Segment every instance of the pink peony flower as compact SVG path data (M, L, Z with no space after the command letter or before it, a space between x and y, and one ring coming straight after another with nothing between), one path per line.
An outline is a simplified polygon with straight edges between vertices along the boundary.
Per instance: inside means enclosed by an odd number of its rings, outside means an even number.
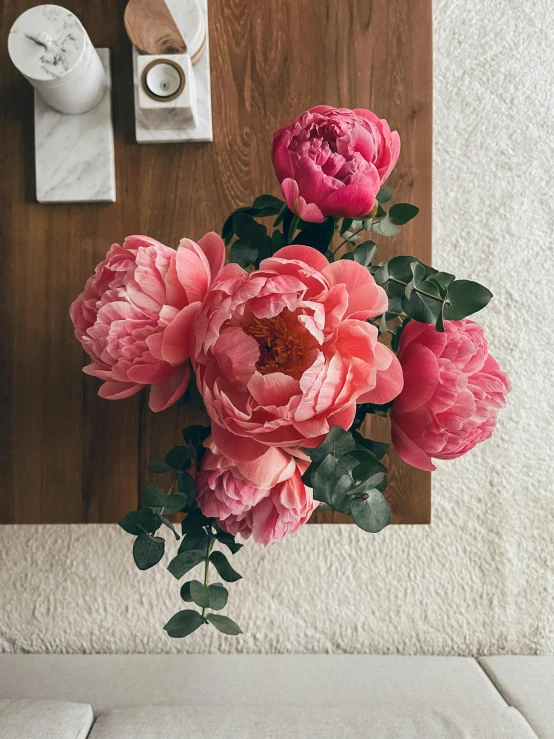
M377 193L397 162L400 150L400 138L396 131L391 132L387 121L364 109L333 108L329 106L317 106L305 112L277 131L273 136L272 161L288 207L306 221L321 222L328 215L356 218L362 218L372 211Z
M302 483L301 476L309 464L309 458L297 449L291 452L271 447L254 462L243 462L231 460L220 453L211 437L206 443L207 450L196 478L197 502L204 515L216 518L223 529L234 535L240 534L244 539L252 536L256 542L266 545L296 530L308 520L319 503L313 500L312 490Z
M454 459L468 452L478 443L490 438L496 424L497 410L505 404L505 396L510 388L509 379L489 353L487 343L481 327L470 319L446 321L444 334L437 332L433 325L414 321L409 322L401 335L398 355L404 375L404 389L394 401L391 415L393 444L401 457L412 466L426 470L435 470L431 458Z
M84 291L71 305L70 315L75 327L75 335L93 361L83 371L104 380L98 395L110 399L124 398L138 392L147 385L151 385L150 406L153 411L163 411L179 398L187 388L190 376L190 343L193 325L204 297L211 283L223 267L226 253L221 238L210 232L197 243L187 239L182 240L177 251L145 236L129 236L121 246L114 244L87 282Z
M233 460L250 461L262 456L269 447L316 447L334 424L348 430L354 418L357 402L385 403L395 397L402 388L401 368L394 354L378 341L378 330L365 320L387 310L387 296L365 267L353 261L341 260L330 264L322 254L307 246L287 246L261 263L259 271L248 273L236 264L227 265L209 290L195 325L193 364L199 388L211 419L214 440L222 454Z

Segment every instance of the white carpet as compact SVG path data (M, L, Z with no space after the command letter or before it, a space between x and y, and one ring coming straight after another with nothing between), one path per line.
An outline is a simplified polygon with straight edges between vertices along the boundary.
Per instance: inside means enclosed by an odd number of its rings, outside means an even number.
M549 0L485 0L470 4L456 0L435 0L434 266L481 281L493 290L496 299L482 317L494 354L510 375L514 387L494 438L464 459L442 464L434 477L433 524L429 527L393 527L373 537L351 526L310 526L267 550L248 544L234 560L246 579L231 587L229 611L247 633L239 638L222 637L213 629L204 628L185 641L169 641L161 627L181 604L174 579L161 569L140 574L131 563L130 538L115 526L4 527L0 532L0 651L114 652L221 651L325 652L330 651L433 654L554 653L554 503L552 451L554 447L554 391L552 333L554 322L553 276L554 210L552 145L554 141L554 7Z

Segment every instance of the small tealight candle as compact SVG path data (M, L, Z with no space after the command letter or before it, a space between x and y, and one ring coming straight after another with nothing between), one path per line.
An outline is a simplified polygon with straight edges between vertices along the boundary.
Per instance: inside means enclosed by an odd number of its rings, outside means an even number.
M63 113L72 114L84 113L96 106L103 96L107 87L105 71L99 56L82 24L76 16L65 8L55 5L41 5L29 9L16 20L11 29L8 40L8 50L13 63L35 88L49 106Z
M142 83L146 93L151 97L157 100L170 101L176 98L183 89L185 82L183 71L174 61L158 59L153 61L143 70Z

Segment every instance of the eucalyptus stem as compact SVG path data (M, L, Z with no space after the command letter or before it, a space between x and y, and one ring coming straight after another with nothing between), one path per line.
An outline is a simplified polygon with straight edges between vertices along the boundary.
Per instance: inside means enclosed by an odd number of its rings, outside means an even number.
M210 525L208 532L208 538L206 550L206 554L204 572L204 587L207 588L209 583L209 570L210 556L213 545L215 540L213 536L211 527ZM202 618L205 619L206 615L207 607L202 607Z
M348 243L349 239L344 239L336 248L332 253L334 255L344 244ZM364 228L361 228L356 231L352 233L351 237L355 236L365 230Z

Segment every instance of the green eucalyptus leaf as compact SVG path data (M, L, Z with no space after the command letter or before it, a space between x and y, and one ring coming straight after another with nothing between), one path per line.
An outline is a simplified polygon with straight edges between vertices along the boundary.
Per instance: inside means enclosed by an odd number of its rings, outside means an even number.
M393 192L393 188L386 186L382 186L377 194L376 199L379 204L383 204L387 202L392 198Z
M211 431L210 426L196 424L187 427L181 431L185 444L196 447L202 447L204 440L210 435Z
M168 519L163 516L161 516L161 520L163 525L170 529L174 535L175 539L178 540L180 539L180 535L177 532L172 522Z
M377 490L371 490L362 496L352 501L351 506L351 512L355 523L364 530L371 533L377 533L390 524L392 516L390 507L381 493Z
M405 295L401 302L403 311L411 318L418 321L435 325L438 331L443 330L442 321L443 302L440 290L436 285L429 281L425 280L425 268L419 263L413 263L413 280L406 286Z
M358 245L354 250L343 255L342 259L347 259L355 261L366 267L370 265L376 254L377 250L375 242L368 240Z
M386 214L382 220L373 223L372 228L373 232L379 235L389 237L396 236L399 232L399 230L395 224L393 224L390 218L390 214Z
M209 608L216 610L221 610L226 606L228 599L228 590L221 584L215 583L208 586L209 596Z
M311 246L324 254L326 253L334 235L334 220L332 216L328 216L322 223L303 222L300 231L293 240L292 244L299 244Z
M207 615L207 620L221 632L228 635L238 635L243 633L238 625L231 619L222 615L211 613Z
M480 310L486 306L492 297L492 293L488 289L476 282L465 280L455 280L448 285L447 294L444 306L444 318L450 320L460 320Z
M318 466L311 472L309 484L313 489L313 495L314 499L332 505L333 492L335 491L337 459L332 454L328 454L320 463L315 462Z
M433 273L432 272L432 276L435 281L439 283L442 287L446 288L455 280L455 276L449 273L437 271Z
M391 222L396 225L404 225L415 217L419 213L419 208L413 205L406 203L399 203L392 206L389 211L389 217Z
M340 458L351 450L355 449L355 443L350 433L335 424L328 433L324 441L317 447L313 449L306 449L304 450L308 455L313 463L318 464L324 460L329 454L336 458Z
M275 253L286 245L286 238L284 234L279 230L274 230L271 237L271 247L272 253Z
M205 623L205 619L196 611L191 609L187 609L179 612L170 619L164 627L169 637L174 638L182 638L188 636Z
M343 237L346 232L350 231L351 225L352 227L353 219L351 218L343 218L341 224L340 231L341 237L342 235Z
M216 537L218 541L228 547L232 554L236 553L244 546L240 543L236 542L235 537L227 532L221 530L217 532Z
M272 195L268 194L263 194L255 198L252 208L257 210L257 217L264 217L279 214L285 204L283 200Z
M183 538L179 547L178 553L191 550L202 549L206 553L208 534L204 528L198 528L183 534Z
M165 490L159 486L154 484L148 484L143 493L143 505L153 508L161 508L164 506L164 502L167 497Z
M225 222L222 231L222 237L227 245L229 244L235 232L235 219L242 214L250 216L257 215L257 209L250 207L240 207L231 213Z
M163 509L164 514L169 515L180 512L184 508L187 503L187 499L185 495L180 493L170 495L166 496L164 506L163 504Z
M192 602L192 595L191 597L190 591L191 581L186 581L182 586L180 590L180 594L183 601L188 602Z
M229 562L226 556L221 551L213 551L210 556L210 561L216 569L220 576L227 582L234 582L243 578L238 572L236 572Z
M365 438L358 432L353 432L353 437L357 444L368 450L379 460L386 454L391 444L380 442Z
M180 472L178 478L178 491L185 496L185 505L189 507L193 505L196 497L196 490L194 481L189 472Z
M190 595L194 603L199 606L203 608L209 607L209 595L208 588L200 582L196 580L190 581Z
M161 520L157 514L149 508L142 508L137 511L133 511L125 515L119 522L119 526L128 533L137 536L143 533L153 533L158 529L161 524Z
M396 281L402 283L401 288L403 295L405 286L413 279L412 263L419 261L415 257L409 256L397 256L386 262L381 263L375 272L374 276L377 283L383 287L388 293L389 283Z
M157 459L149 460L148 467L149 470L155 473L163 473L171 471L173 469L163 460Z
M255 262L258 256L258 247L247 241L239 239L232 244L230 252L230 262L236 263L245 268L249 266Z
M211 524L213 520L204 516L198 508L188 513L182 524L182 533L186 534L194 530L200 529Z
M240 213L235 217L233 221L235 232L239 239L251 244L254 246L259 246L265 239L267 235L267 229L264 225L257 222L250 214Z
M172 469L177 471L187 469L190 467L191 461L187 447L181 445L172 448L165 457L165 461Z
M156 537L142 532L136 539L133 546L133 558L136 565L140 570L146 570L154 566L163 558L165 547L165 540L161 537Z
M179 579L196 566L205 560L206 554L206 547L193 549L182 551L175 557L171 560L167 568L172 575L177 579Z

